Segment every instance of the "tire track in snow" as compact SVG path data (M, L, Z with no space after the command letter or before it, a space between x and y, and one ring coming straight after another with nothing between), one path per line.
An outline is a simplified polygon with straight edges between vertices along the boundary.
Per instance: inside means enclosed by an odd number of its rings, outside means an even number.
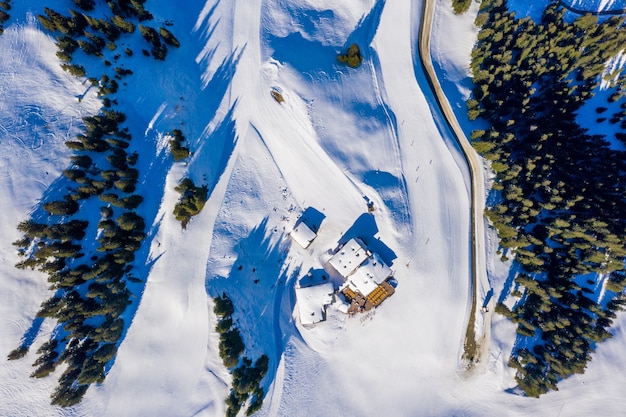
M485 247L484 238L485 231L483 214L484 210L484 182L482 161L471 145L460 126L435 74L430 53L430 39L435 5L433 0L423 0L419 31L419 40L418 49L421 63L429 85L435 96L439 110L461 148L470 172L471 186L471 280L470 291L471 307L465 337L463 359L467 361L469 370L480 362L486 363L487 356L489 352L489 342L491 322L491 312L493 308L493 298L487 313L483 314L482 334L476 334L475 326L479 293L483 296L488 293L490 286L486 273Z

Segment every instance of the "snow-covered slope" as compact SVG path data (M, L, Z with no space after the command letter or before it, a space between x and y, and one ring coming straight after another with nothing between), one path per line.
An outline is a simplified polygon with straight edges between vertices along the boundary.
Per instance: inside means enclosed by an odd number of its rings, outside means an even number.
M26 335L40 345L54 328L54 322L38 322L29 330L39 303L48 295L43 275L13 268L17 258L11 243L20 236L15 228L67 166L70 154L61 142L78 131L81 116L98 111L98 102L85 87L59 69L52 40L39 31L22 6L11 14L23 24L12 24L0 39L0 75L0 228L0 274L0 416L223 416L230 377L219 359L211 297L225 292L235 301L235 318L251 358L268 354L271 367L263 384L267 394L261 416L313 416L588 415L601 409L604 415L618 415L626 405L620 391L626 379L618 370L626 367L624 319L617 321L615 338L599 347L587 373L562 382L560 390L534 401L508 392L515 384L506 362L514 336L513 324L495 317L491 354L485 373L465 375L459 363L469 306L469 178L460 153L438 127L442 119L416 79L416 41L422 3L408 0L334 2L319 0L208 1L194 5L152 0L146 3L158 21L170 20L181 45L165 63L147 62L136 66L125 96L133 132L139 132L142 155L159 163L145 163L149 193L143 213L151 226L145 266L138 271L147 282L135 305L131 324L104 384L91 387L81 404L72 409L57 409L48 405L56 374L40 380L29 379L35 349L24 359L6 362L6 355ZM367 236L393 268L398 284L396 293L371 314L348 317L330 307L328 320L312 329L298 324L294 287L307 272L321 270L338 242L355 235ZM461 101L468 91L468 57L476 32L472 25L476 7L462 17L451 14L449 0L437 0L432 54L445 88L462 115ZM184 231L171 214L177 195L173 188L185 174L210 187L209 201ZM181 124L195 154L186 165L166 163L162 153L163 134ZM287 233L305 209L318 211L322 220L317 240L306 250L291 242ZM336 55L353 42L360 44L365 60L357 70L336 64ZM492 250L490 274L497 296L509 271ZM286 100L279 105L269 93L275 88ZM367 201L372 201L377 210L367 215Z

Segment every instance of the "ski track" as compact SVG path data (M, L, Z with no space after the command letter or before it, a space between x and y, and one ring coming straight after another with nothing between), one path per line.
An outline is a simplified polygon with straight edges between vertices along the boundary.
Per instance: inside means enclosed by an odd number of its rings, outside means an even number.
M614 370L624 369L624 317L616 319L614 340L602 344L587 373L561 382L559 391L533 401L504 392L515 385L506 361L514 332L512 324L494 315L491 351L482 373L461 379L457 373L468 311L469 198L468 180L459 151L450 142L414 68L420 3L407 0L370 0L333 4L315 0L251 0L244 2L209 0L202 4L182 4L153 0L158 23L172 17L183 44L166 66L150 62L135 71L139 80L158 75L150 87L129 86L127 92L138 97L128 112L147 149L160 156L167 131L181 125L195 153L186 164L149 163L150 178L158 188L145 199L153 223L145 273L147 280L131 324L105 382L91 387L81 405L67 410L50 406L49 399L59 373L40 380L28 378L36 350L55 328L48 320L32 330L33 316L49 292L41 274L14 269L17 257L10 242L20 238L15 226L42 198L59 192L48 188L68 165L70 155L61 142L79 131L81 116L98 110L95 93L59 69L52 39L39 31L24 2L13 6L12 24L1 38L0 86L0 144L0 225L4 233L0 253L0 416L78 416L187 416L210 417L224 415L231 376L221 363L210 296L226 291L234 298L238 323L251 359L265 352L270 358L270 371L262 384L267 394L259 416L348 416L551 415L585 416L602 409L603 415L620 415L625 406L621 390L626 379ZM374 222L380 237L396 256L392 265L399 283L397 293L371 314L348 318L330 308L327 322L308 330L299 325L293 287L304 272L322 267L344 232L366 211L365 197L375 202ZM178 195L173 188L184 175L211 186L205 209L183 231L170 213ZM458 101L468 58L438 45L432 55L447 90ZM311 206L325 215L318 237L307 250L290 244L287 234L301 211ZM353 41L361 44L365 60L357 71L336 64L334 56ZM472 18L452 16L448 0L438 0L436 15L444 22L433 29L434 45L447 44L446 22ZM24 359L9 362L3 359L28 332L34 347ZM495 258L495 237L489 233L490 274L506 276L510 271ZM280 105L269 94L276 87L286 99ZM249 280L253 265L261 272L258 285ZM602 9L618 3L611 0L595 0ZM41 94L41 85L50 86L50 93ZM246 268L238 275L236 263Z

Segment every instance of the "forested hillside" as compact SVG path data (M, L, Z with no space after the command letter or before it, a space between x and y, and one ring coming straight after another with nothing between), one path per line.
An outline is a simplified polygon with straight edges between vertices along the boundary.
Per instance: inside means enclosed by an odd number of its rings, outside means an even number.
M610 140L624 139L619 130L613 138L590 134L577 117L603 80L612 91L605 106L595 108L598 117L606 113L615 127L626 128L625 79L620 69L607 74L607 61L622 52L626 38L625 19L615 16L601 19L590 14L574 18L556 3L548 5L540 21L517 17L509 11L505 0L484 0L476 20L480 30L477 44L472 54L473 98L467 102L469 119L481 118L488 122L489 128L473 131L472 136L474 148L488 160L496 174L494 187L496 204L489 206L486 214L498 231L504 253L512 252L524 271L515 278L519 298L511 309L501 302L497 310L517 323L518 340L509 362L517 371L516 380L527 395L538 396L556 387L558 381L574 373L583 373L596 344L611 336L609 329L613 319L624 303L626 240L626 153L609 146Z
M38 348L32 377L45 377L63 364L67 365L60 377L58 387L52 395L52 404L70 406L79 402L91 384L102 382L113 361L128 323L124 321L123 315L131 301L141 279L133 275L135 256L146 236L144 219L137 211L143 200L137 183L145 173L139 171L137 146L133 144L125 115L117 105L125 99L117 90L131 82L133 71L128 69L135 51L127 47L122 51L118 43L128 44L133 37L141 35L145 41L141 54L135 59L165 59L168 47L179 47L178 41L167 28L150 25L152 14L144 8L145 0L114 0L99 4L92 0L74 0L67 15L46 7L45 14L37 16L41 25L57 38L57 55L66 71L78 77L86 77L101 98L104 107L99 114L83 118L84 132L64 143L73 151L72 164L60 179L67 193L56 200L52 191L31 218L17 225L24 237L14 243L23 259L16 267L36 269L45 273L54 295L42 303L36 317L54 319L58 324L49 341ZM30 345L24 343L9 354L11 360L19 359L28 352ZM182 132L179 136L177 158L187 156L181 154Z

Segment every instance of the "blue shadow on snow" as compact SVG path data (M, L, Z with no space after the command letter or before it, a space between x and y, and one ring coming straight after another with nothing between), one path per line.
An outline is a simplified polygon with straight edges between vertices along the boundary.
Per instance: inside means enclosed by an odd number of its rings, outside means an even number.
M269 218L265 217L236 247L237 258L227 276L207 277L205 286L207 294L211 297L226 295L233 300L235 311L233 315L234 325L239 329L246 347L246 352L254 352L251 358L254 362L261 354L266 354L270 359L268 372L264 379L263 387L266 391L274 377L288 338L297 332L291 316L295 304L294 282L299 273L299 267L290 273L284 267L291 240L286 238L284 234L278 235L277 239L273 239L271 233L272 228L268 227Z
M383 242L379 238L375 237L379 230L373 215L368 213L363 213L343 235L339 241L339 246L343 245L351 239L354 238L359 238L366 244L368 248L380 255L381 259L388 265L391 266L397 257L394 251Z

